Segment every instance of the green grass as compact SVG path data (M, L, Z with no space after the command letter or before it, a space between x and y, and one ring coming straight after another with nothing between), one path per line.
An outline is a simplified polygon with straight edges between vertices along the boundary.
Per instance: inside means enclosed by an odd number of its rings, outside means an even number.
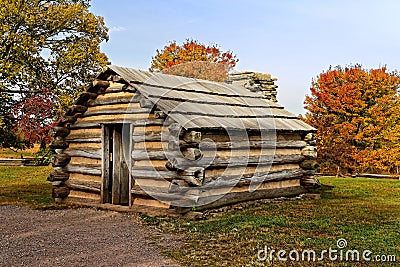
M0 158L21 158L21 154L24 158L27 157L34 157L36 151L37 153L38 149L37 147L34 148L21 151L17 151L17 152L10 149L0 149Z
M223 213L210 214L206 219L198 221L191 221L180 219L158 218L144 217L143 221L156 225L165 231L169 231L186 234L188 238L187 244L180 251L167 251L166 253L181 263L191 266L272 266L271 262L261 262L257 260L257 252L267 246L272 249L289 251L295 249L299 251L310 249L320 252L325 249L337 249L336 241L341 238L347 239L348 246L344 249L370 250L375 254L397 255L397 263L376 264L368 266L397 266L400 261L400 181L392 180L329 178L319 178L324 185L319 191L322 199L316 200L302 200L294 199L255 205L252 207L240 210L233 210ZM366 266L366 262L333 262L328 260L324 262L309 263L292 261L286 262L275 262L273 266Z
M23 166L25 167L17 166L0 166L0 205L23 205L38 209L59 208L60 206L56 205L51 195L52 185L46 179L52 168L49 166L41 167Z

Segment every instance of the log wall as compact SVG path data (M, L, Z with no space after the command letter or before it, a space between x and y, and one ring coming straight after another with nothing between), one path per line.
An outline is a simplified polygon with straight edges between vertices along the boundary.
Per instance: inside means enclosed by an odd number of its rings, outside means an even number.
M95 86L100 87L100 94L91 95L86 101L85 105L80 104L71 114L67 114L69 118L64 120L65 124L60 126L54 134L58 136L52 147L56 149L57 157L64 156L68 158L59 166L54 165L55 171L50 175L49 179L56 187L52 195L59 201L66 199L72 201L101 203L101 199L103 150L102 145L102 123L132 123L132 164L131 168L132 182L132 205L146 205L162 207L169 207L169 203L161 203L147 194L135 194L135 188L149 186L156 188L169 188L171 180L175 179L176 173L166 168L167 159L163 151L168 150L168 142L161 142L162 133L168 134L168 129L161 112L157 110L152 110L152 104L142 97L135 89L124 84L108 81L101 81ZM57 163L55 158L53 163Z
M133 205L145 205L166 208L170 208L170 201L159 201L156 196L155 200L153 192L157 192L161 191L168 192L171 185L171 181L175 179L177 175L176 172L168 170L166 166L168 161L167 155L168 147L168 138L169 134L168 127L171 122L165 121L159 125L154 125L158 119L152 116L149 120L153 120L152 124L144 126L137 126L133 128L133 134L132 138L133 142L132 161L132 178L134 182L131 190Z
M238 132L230 136L217 131L199 129L199 132L184 132L180 134L179 147L183 157L176 157L168 162L169 166L178 172L178 181L174 179L173 183L180 181L181 186L188 188L183 197L196 196L196 205L198 210L254 199L298 194L305 191L300 184L305 172L300 165L305 159L302 151L307 146L307 142L303 140L301 133L274 133L270 135L253 132ZM170 150L178 145L170 142ZM250 187L252 183L257 183L255 188ZM195 187L203 189L195 192ZM172 205L181 203L172 201ZM200 164L203 160L204 165Z
M101 196L102 152L102 123L131 123L139 128L133 131L136 133L147 124L162 124L161 120L156 120L150 106L142 107L140 102L143 98L136 89L123 82L121 83L109 81L95 81L71 109L53 130L55 140L50 146L57 151L52 160L54 168L48 179L54 184L53 197L58 201L63 201L67 198L72 201L101 202ZM138 175L149 176L148 170L144 170ZM150 130L158 126L148 126Z

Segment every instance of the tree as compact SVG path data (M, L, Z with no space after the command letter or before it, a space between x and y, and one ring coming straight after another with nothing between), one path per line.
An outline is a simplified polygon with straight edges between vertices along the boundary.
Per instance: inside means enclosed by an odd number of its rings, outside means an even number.
M15 122L13 126L13 131L24 140L28 140L32 143L37 143L41 144L41 148L45 149L46 145L50 140L49 132L54 122L53 118L54 100L54 95L47 91L44 90L26 98L18 104L14 106L13 114L10 114L15 118Z
M195 78L212 80L213 81L224 81L227 77L228 72L233 69L238 61L235 55L233 55L231 51L222 52L218 45L211 45L207 46L195 40L187 40L181 45L177 45L176 41L172 42L162 50L156 50L156 54L152 60L150 71L162 71L163 73Z
M0 30L1 34L0 45L0 100L2 104L0 111L0 131L7 133L8 139L0 135L0 147L15 147L16 143L21 143L21 136L16 135L12 129L17 125L25 126L17 121L18 117L9 117L13 110L28 98L33 98L44 90L52 95L56 107L52 113L53 119L60 115L63 111L83 89L86 83L107 64L107 57L100 50L100 43L108 39L107 30L102 17L96 16L88 11L90 0L0 0ZM30 144L34 140L28 140ZM10 138L15 140L10 142Z
M385 67L369 70L365 70L359 65L343 68L339 66L322 73L312 82L311 95L306 97L305 103L307 111L305 121L318 129L317 139L320 165L323 171L336 171L338 167L345 172L394 172L399 165L400 127L400 101L398 93L400 82L400 75L396 72L389 73Z

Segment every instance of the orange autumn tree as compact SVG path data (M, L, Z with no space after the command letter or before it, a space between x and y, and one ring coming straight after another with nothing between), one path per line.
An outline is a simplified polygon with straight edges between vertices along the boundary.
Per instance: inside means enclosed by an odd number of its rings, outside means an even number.
M182 45L178 45L175 40L161 50L156 50L156 54L152 60L150 71L160 71L166 74L169 74L194 78L204 79L221 82L226 80L229 71L233 69L238 61L235 55L230 51L222 52L218 45L204 45L195 40L187 40Z
M355 66L330 68L321 74L312 82L311 95L306 96L305 105L307 112L304 120L318 129L317 141L319 156L318 156L322 172L335 172L339 169L343 173L365 172L378 173L396 173L400 164L400 101L398 93L400 82L400 75L396 72L388 72L385 66L377 69L365 70L359 64Z

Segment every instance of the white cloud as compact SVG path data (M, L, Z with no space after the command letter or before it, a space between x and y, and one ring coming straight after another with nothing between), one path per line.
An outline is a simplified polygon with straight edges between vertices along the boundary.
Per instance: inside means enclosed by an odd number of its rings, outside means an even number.
M109 28L109 33L116 32L122 32L127 30L125 27L121 26L113 26Z

